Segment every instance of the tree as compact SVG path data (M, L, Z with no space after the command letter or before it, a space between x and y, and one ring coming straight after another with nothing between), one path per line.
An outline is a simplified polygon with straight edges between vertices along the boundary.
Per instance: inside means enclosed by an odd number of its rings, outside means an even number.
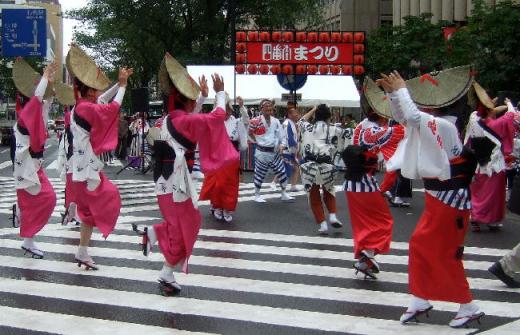
M404 24L400 26L384 26L369 34L367 38L367 59L366 66L368 75L377 78L380 73L387 73L393 70L397 70L406 78L410 78L422 73L441 69L445 62L447 51L447 45L443 35L442 28L446 25L445 21L435 24L430 23L431 14L422 14L418 17L410 16L404 18Z
M318 22L321 17L320 0L187 0L183 1L169 0L158 1L154 0L91 0L85 8L69 13L72 18L82 21L83 27L75 31L75 38L78 43L91 49L105 60L108 67L115 68L124 64L135 68L134 82L141 86L146 86L155 77L165 52L169 52L184 64L221 64L230 62L230 48L235 26L249 26L252 21L259 28L293 28L300 22Z
M520 84L520 42L520 23L520 4L509 1L503 1L494 6L490 6L481 0L475 0L472 16L468 20L468 25L456 33L450 41L452 47L449 59L450 65L458 65L470 63L474 65L477 75L477 80L485 87L494 92L502 90L519 90Z

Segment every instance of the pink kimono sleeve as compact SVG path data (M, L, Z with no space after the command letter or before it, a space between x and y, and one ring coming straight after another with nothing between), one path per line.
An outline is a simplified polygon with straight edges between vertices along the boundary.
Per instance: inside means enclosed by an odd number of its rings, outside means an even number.
M173 123L176 129L184 136L193 142L198 142L201 166L202 172L209 172L214 171L232 162L236 162L239 158L238 153L232 144L227 133L224 122L226 114L222 108L218 108L208 114L190 114L174 119Z
M76 113L90 124L91 128L90 135L90 139L93 150L96 155L113 150L117 147L118 139L118 130L119 112L120 104L114 101L105 105L90 103L82 104L77 106Z
M502 152L507 155L511 154L513 147L513 143L515 132L514 117L514 113L510 112L506 112L505 114L497 119L488 119L486 123L487 125L501 137L502 148Z
M30 149L34 152L42 152L47 136L47 131L46 126L43 119L43 105L41 101L34 95L29 101L23 108L18 115L18 123L23 127L27 129L30 135Z

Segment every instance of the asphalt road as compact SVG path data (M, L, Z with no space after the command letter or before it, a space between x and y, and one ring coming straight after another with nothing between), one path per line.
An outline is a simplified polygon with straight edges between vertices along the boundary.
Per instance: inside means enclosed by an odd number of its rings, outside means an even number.
M434 312L419 325L403 326L397 322L408 302L407 285L407 243L423 208L424 195L420 181L415 184L411 208L391 208L394 221L392 251L381 258L382 272L377 281L364 280L352 270L352 237L347 206L343 192L337 192L338 216L345 224L342 229L330 232L328 236L318 236L304 191L295 192L296 201L289 203L279 201L279 193L266 185L263 191L268 199L266 204L252 202L252 173L245 172L238 209L231 224L218 222L210 216L208 204L200 205L203 216L202 229L191 260L190 274L176 276L184 289L178 297L165 298L159 295L155 281L161 265L161 255L155 254L147 259L138 252L138 239L129 228L129 223L148 225L162 220L153 194L152 176L127 169L117 175L123 164L105 167L108 177L119 186L123 200L123 208L116 230L105 242L99 234L94 235L91 254L102 269L96 272L79 269L72 262L79 236L77 227L58 225L63 207L63 185L53 168L58 143L52 138L45 153L47 173L58 195L58 204L49 224L36 239L46 253L44 260L33 260L22 254L16 230L10 228L10 207L15 200L8 147L0 147L0 334L143 334L201 333L233 334L461 334L478 332L495 334L520 334L520 290L506 288L486 271L491 264L520 241L520 218L508 213L502 232L467 233L465 263L468 276L476 301L487 314L481 325L472 324L469 329L453 330L446 326L458 308L455 304L434 302Z

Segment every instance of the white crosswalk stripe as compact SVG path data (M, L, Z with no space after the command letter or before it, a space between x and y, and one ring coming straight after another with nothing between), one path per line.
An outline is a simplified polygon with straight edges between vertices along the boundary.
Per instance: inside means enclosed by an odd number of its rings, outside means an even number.
M476 302L487 313L482 325L471 324L471 328L451 329L446 324L458 309L456 304L433 301L434 309L430 314L443 317L404 327L397 320L408 302L405 243L397 241L390 254L379 258L384 268L377 281L364 280L344 264L352 259L352 240L312 236L304 236L208 229L201 229L191 261L191 273L175 275L184 289L178 297L164 298L155 291L157 271L161 266L162 256L156 252L145 258L138 250L139 238L132 234L129 223L150 224L152 217L135 217L117 225L116 230L105 242L99 233L94 233L89 251L100 267L100 271L84 271L71 262L77 249L78 228L50 224L37 236L38 245L46 254L43 260L32 259L22 255L16 229L0 229L0 316L0 326L53 333L80 334L95 333L95 329L112 334L166 334L174 328L181 334L203 334L215 333L248 334L282 333L287 334L321 334L325 332L356 334L471 334L491 321L498 330L483 328L490 334L500 334L499 329L515 335L520 329L520 324L514 321L520 317L520 291L504 287L500 282L487 278L484 273L493 258L506 252L502 249L470 248L472 260L465 263ZM16 304L13 297L29 300L31 304ZM57 303L42 311L41 304ZM313 305L327 304L326 311ZM177 322L160 321L166 316ZM94 310L119 311L105 314ZM365 313L355 312L361 306ZM155 316L148 319L136 315Z

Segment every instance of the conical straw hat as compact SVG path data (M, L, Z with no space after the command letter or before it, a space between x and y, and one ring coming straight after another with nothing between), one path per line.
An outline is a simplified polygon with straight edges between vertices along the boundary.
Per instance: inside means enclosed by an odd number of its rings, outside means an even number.
M427 74L408 80L406 84L410 92L412 98L417 105L424 108L439 108L451 105L467 93L473 81L473 77L471 71L470 66L461 66Z
M180 93L191 100L196 100L198 97L200 92L200 88L187 71L179 62L168 53L166 53L159 71L159 82L160 88L165 95L170 95L171 89L170 80Z
M73 87L65 84L61 82L56 82L54 86L55 94L56 97L60 104L64 105L65 106L72 106L76 104Z
M365 79L363 87L364 93L368 103L375 113L383 117L390 119L392 118L391 108L387 97L384 92L368 75Z
M15 86L20 93L29 98L33 96L36 87L40 80L42 76L31 67L23 58L20 57L15 60L13 67L12 75ZM53 88L51 82L47 86L44 96L45 99L53 95Z
M79 79L82 83L91 88L101 91L103 91L107 89L111 83L103 71L99 68L91 57L85 53L82 49L75 45L71 45L71 47L66 58L66 64L69 71L74 77Z
M494 108L496 106L495 105L485 90L481 85L474 81L473 85L476 94L481 103L486 107L490 109Z

